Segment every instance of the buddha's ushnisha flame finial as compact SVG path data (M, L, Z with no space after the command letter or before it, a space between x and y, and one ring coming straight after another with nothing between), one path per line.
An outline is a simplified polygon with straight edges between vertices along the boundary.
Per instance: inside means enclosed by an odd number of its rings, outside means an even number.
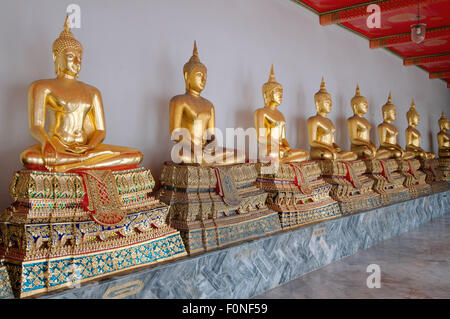
M268 81L263 85L263 94L264 94L271 91L275 88L281 88L282 90L282 85L276 81L275 75L274 72L274 67L272 63L271 68Z
M64 22L63 30L60 34L58 38L54 41L52 48L52 50L55 55L56 56L63 52L64 50L69 48L72 49L84 51L83 50L81 43L75 39L71 31L70 24L69 15L66 15L65 24Z
M389 94L387 104L392 104L392 95L390 91Z
M193 53L189 61L185 64L183 69L183 73L189 73L196 68L202 68L206 73L206 68L200 61L198 54L197 44L195 40L194 43Z
M274 73L274 66L272 63L271 68L268 82L276 82L275 74Z
M412 99L411 108L415 109L415 103L414 98Z
M198 58L198 52L196 40L194 41L193 56L197 56Z
M327 91L326 90L325 81L324 82L324 77L322 76L320 89L323 90Z
M355 96L360 96L360 90L358 82L357 84L355 94Z
M320 96L318 95L324 94L329 95L328 91L327 91L323 75L321 81L320 89L316 94L315 96Z

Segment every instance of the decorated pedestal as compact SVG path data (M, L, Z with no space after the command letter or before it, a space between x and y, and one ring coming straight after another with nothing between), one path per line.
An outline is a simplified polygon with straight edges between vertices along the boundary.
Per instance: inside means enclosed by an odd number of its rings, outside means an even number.
M413 159L411 160L397 160L398 168L398 172L405 177L403 184L409 191L411 199L431 194L432 192L431 186L425 182L427 175L420 170L420 161L417 159Z
M195 165L178 165L171 162L165 162L161 176L162 187L157 193L158 199L170 206L169 220L171 226L179 230L183 239L188 253L192 254L208 250L275 232L281 229L277 213L268 209L265 203L267 194L254 185L257 177L255 164L240 164L216 167L206 167Z
M349 161L347 162L341 161L321 160L317 161L321 169L321 174L325 181L332 185L330 196L338 202L342 214L346 215L377 208L382 205L380 194L376 193L372 188L374 181L365 174L367 170L366 164L361 160Z
M444 174L439 167L439 159L428 159L424 160L420 160L420 170L427 175L426 176L425 182L430 185L433 193L437 193L445 191L450 189L450 185L446 180Z
M10 193L14 200L13 204L0 215L0 256L7 270L13 291L16 297L25 297L58 289L64 287L73 287L82 282L100 278L138 267L187 255L179 232L166 225L165 220L168 213L168 207L149 195L155 183L150 172L141 168L120 171L100 170L75 173L54 173L39 171L22 170L15 174L10 185Z
M450 182L450 157L441 157L439 158L438 159L439 169L442 173L443 175L442 177L444 181Z
M277 212L283 229L293 228L308 224L341 216L341 213L337 202L329 196L331 185L325 182L320 176L321 172L318 163L313 161L306 161L308 162L280 164L275 172L271 172L271 164L257 163L258 177L256 185L268 194L266 203L269 208Z
M399 167L398 163L395 159L379 160L373 159L375 160L363 160L367 168L366 174L369 178L375 180L372 188L376 193L380 194L380 199L383 206L405 201L411 199L409 189L403 185L406 177L398 171Z

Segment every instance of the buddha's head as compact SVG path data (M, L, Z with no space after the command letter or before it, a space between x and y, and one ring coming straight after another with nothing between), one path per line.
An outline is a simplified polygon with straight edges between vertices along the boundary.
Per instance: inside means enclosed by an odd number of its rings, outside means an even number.
M450 130L450 123L446 116L444 112L443 111L441 117L438 121L439 126L441 131L445 132L449 130Z
M359 85L357 84L355 96L351 99L351 104L354 114L357 115L362 116L367 113L368 109L368 105L367 100L365 97L360 95L360 92Z
M331 112L332 106L332 104L331 95L327 92L323 76L322 78L321 85L320 89L314 96L315 103L318 114L325 115Z
M392 104L392 97L390 92L387 103L382 107L383 118L385 122L389 123L395 121L396 117L396 110L395 105Z
M283 93L283 88L281 84L277 82L276 81L274 73L273 65L272 65L269 77L269 80L263 85L262 90L265 106L277 106L281 104L282 103Z
M207 76L207 69L204 64L201 63L198 56L198 52L196 42L194 42L193 54L189 61L184 65L183 70L186 86L186 90L190 92L195 92L199 94L204 90L206 82Z
M81 70L82 56L83 52L83 48L80 42L75 39L70 29L69 17L67 16L65 21L64 28L60 35L54 42L52 47L53 59L55 67L55 72L57 75L61 75L65 74L76 78Z
M414 100L413 98L411 106L407 113L406 112L406 116L408 123L408 125L412 127L416 127L419 123L420 119L419 114L416 109Z

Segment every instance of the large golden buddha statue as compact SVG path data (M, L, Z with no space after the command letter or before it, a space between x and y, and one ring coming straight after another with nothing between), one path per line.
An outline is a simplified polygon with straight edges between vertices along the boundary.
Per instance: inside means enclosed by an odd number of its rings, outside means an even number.
M447 132L450 128L450 123L446 116L444 112L442 112L442 115L438 122L440 130L441 131L437 134L438 144L438 154L440 158L446 158L450 157L450 136Z
M410 151L403 150L401 146L397 142L397 138L399 131L392 123L396 118L396 110L395 105L392 104L392 96L390 92L387 103L382 107L383 118L383 122L378 127L378 133L380 142L380 146L379 150L385 150L389 151L389 158L403 159L407 160L415 157L415 153Z
M320 90L315 94L314 98L317 111L317 115L309 118L307 122L308 127L309 139L311 150L310 155L313 160L328 160L349 161L357 159L357 154L351 151L342 151L340 147L335 142L335 137L334 135L336 130L332 121L326 117L329 112L330 114L332 107L332 102L330 94L326 90L324 79L322 78Z
M363 158L375 159L384 159L389 158L390 152L386 150L377 150L376 146L370 141L370 135L371 125L368 120L364 118L364 114L366 114L368 110L368 106L367 99L360 94L359 84L358 86L357 84L355 96L351 100L351 105L354 115L347 120L351 144L351 150L357 154L358 158L365 159Z
M420 120L419 114L416 109L414 99L412 101L411 107L407 113L406 116L408 122L408 126L405 132L406 140L406 150L410 151L415 153L415 157L421 159L431 159L435 158L435 154L429 152L425 152L420 146L421 134L415 127L419 124Z
M172 154L174 162L183 163L195 163L207 166L210 165L226 165L238 163L243 163L245 160L245 154L234 150L230 150L216 147L217 142L215 138L215 113L213 104L208 100L200 96L205 87L207 75L207 68L200 61L198 54L196 42L195 41L194 46L193 54L189 61L184 65L183 71L186 87L186 93L172 98L170 102L170 129L173 139L185 146L185 149L190 149L190 152L176 152ZM188 132L190 134L183 134L183 130ZM176 136L178 132L182 135Z
M106 131L102 99L99 89L76 80L80 71L83 51L82 45L74 37L70 29L69 18L67 17L65 22L64 29L54 43L52 49L56 75L55 79L38 80L31 84L28 91L28 102L29 124L31 133L40 143L30 147L22 152L21 159L24 166L28 168L45 168L51 171L62 172L77 169L89 169L134 166L140 163L142 159L142 153L136 149L102 144Z
M268 82L263 85L262 91L265 105L264 108L257 109L254 114L255 127L257 131L258 141L260 148L264 146L267 151L266 156L277 159L282 163L295 162L299 162L307 160L309 156L308 152L304 150L300 150L292 149L286 139L286 122L284 116L277 108L282 102L283 94L283 86L276 81L272 64ZM274 148L271 142L276 142L277 144Z

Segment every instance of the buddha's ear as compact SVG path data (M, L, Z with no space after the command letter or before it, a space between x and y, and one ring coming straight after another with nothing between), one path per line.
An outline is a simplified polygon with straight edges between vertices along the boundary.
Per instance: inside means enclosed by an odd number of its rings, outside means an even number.
M54 63L56 60L56 56L54 52L52 52L52 56Z
M184 77L186 82L188 79L188 72L184 72Z

